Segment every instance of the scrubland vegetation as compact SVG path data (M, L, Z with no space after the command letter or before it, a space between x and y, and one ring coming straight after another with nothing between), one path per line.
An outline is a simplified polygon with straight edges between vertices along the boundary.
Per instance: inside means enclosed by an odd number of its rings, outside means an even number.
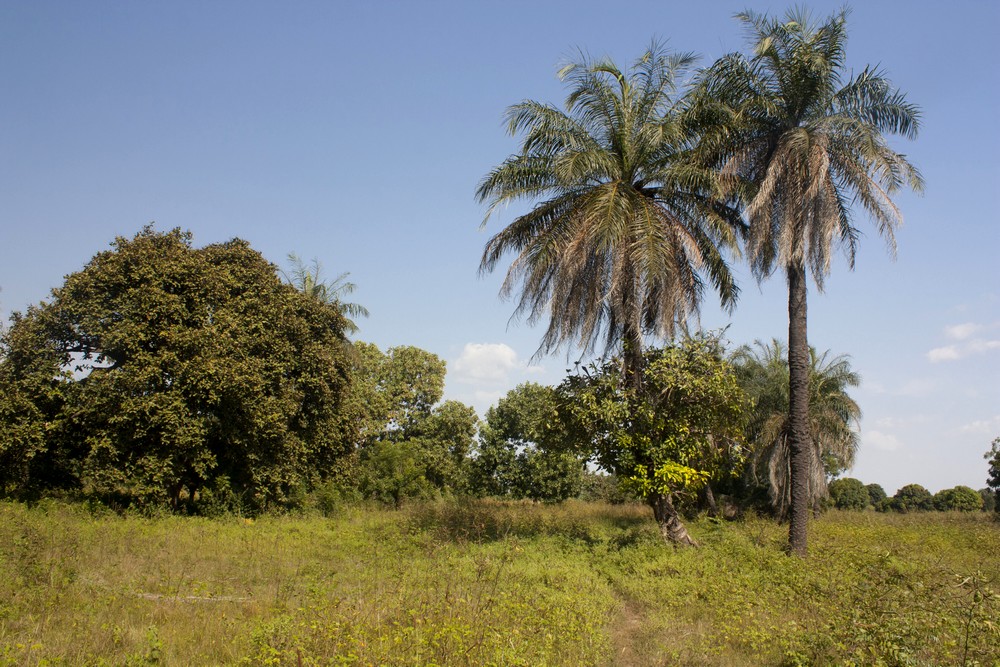
M256 518L127 517L49 501L34 505L0 503L0 664L7 665L385 665L779 665L814 664L923 665L991 665L1000 660L1000 564L1000 527L985 513L882 514L832 511L812 522L813 546L808 561L787 558L785 529L771 520L750 517L729 523L702 517L688 526L704 549L666 549L647 506L570 502L559 506L485 501L412 504L399 511L346 506L329 518L317 513Z

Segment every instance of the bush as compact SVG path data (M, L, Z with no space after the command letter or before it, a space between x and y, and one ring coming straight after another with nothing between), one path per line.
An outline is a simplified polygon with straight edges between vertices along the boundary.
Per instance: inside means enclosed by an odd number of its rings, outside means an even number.
M829 494L834 506L838 509L851 510L863 510L869 505L869 495L867 489L861 481L853 478L845 478L832 481L828 486Z

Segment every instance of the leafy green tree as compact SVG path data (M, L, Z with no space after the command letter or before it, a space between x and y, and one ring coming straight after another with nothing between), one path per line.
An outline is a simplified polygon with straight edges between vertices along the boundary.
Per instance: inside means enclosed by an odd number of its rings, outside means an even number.
M882 486L876 483L872 483L865 487L869 497L869 504L877 510L880 511L884 511L887 499L887 495Z
M982 499L983 503L983 511L992 512L997 510L996 494L992 489L984 488L978 492Z
M369 317L369 312L365 307L357 303L345 301L345 297L353 293L357 288L356 284L347 280L349 273L343 272L330 281L322 280L322 268L318 260L314 258L310 264L306 264L296 253L289 253L288 260L291 265L290 271L281 273L287 282L303 293L325 304L334 306L344 318L346 331L352 334L357 332L358 328L354 320L359 317Z
M737 369L741 385L754 404L748 423L747 437L753 448L753 464L748 471L755 479L767 476L773 505L781 518L787 517L792 500L791 431L789 404L789 367L784 345L774 338L768 346L757 340L753 347L743 346L733 353L732 360ZM852 464L859 444L858 426L861 415L860 408L847 392L860 384L860 376L851 369L849 357L843 355L831 357L829 351L819 354L809 347L809 375L808 408L809 444L813 452L809 459L808 496L810 507L816 507L827 491L826 481L830 470L848 469Z
M468 493L469 456L474 442L478 419L473 409L456 401L439 402L443 394L446 365L437 355L412 346L393 347L384 353L374 344L359 342L354 345L355 381L351 391L351 412L359 425L359 468L356 474L362 495L398 505L405 498L423 498L436 493ZM400 470L393 472L390 467L399 464Z
M472 490L482 495L501 496L548 501L561 501L578 494L581 487L584 462L569 446L567 433L559 421L557 395L554 388L533 383L524 383L509 391L505 397L487 411L476 454L471 464L473 477Z
M908 484L898 490L891 500L890 505L891 509L901 512L918 511L928 511L934 509L934 503L932 494L924 487L918 484Z
M679 517L675 501L695 494L713 479L741 474L744 449L742 441L745 400L734 371L716 339L691 339L667 348L647 351L641 391L622 381L622 366L616 359L578 375L571 375L559 386L565 420L578 434L579 442L591 443L592 455L602 468L616 475L629 490L650 503L664 539L672 543L695 544Z
M833 248L839 243L852 266L860 233L853 223L852 206L860 203L894 251L894 230L902 218L891 197L905 185L919 191L923 182L916 169L887 143L886 135L917 136L920 112L875 68L867 67L850 76L846 70L846 9L816 25L803 8L777 18L748 11L737 16L750 32L753 57L731 53L713 64L704 75L699 95L701 112L712 118L698 146L705 164L720 167L731 179L728 192L742 201L750 226L748 253L753 270L761 278L771 275L777 266L784 270L788 285L790 394L788 432L791 484L789 541L792 554L806 555L808 511L814 492L809 400L810 353L807 338L807 267L820 291L830 268Z
M859 480L852 478L841 478L830 482L828 486L829 494L834 506L838 509L851 510L864 510L869 504L869 494L864 484Z
M995 498L1000 492L1000 437L993 439L990 451L985 454L987 460L989 465L989 475L987 481L988 488L992 490ZM1000 513L1000 503L995 503L995 509Z
M489 207L484 226L496 209L524 200L533 206L487 242L480 265L481 272L492 272L508 252L515 255L500 293L505 296L521 291L516 314L528 314L528 321L549 320L539 351L550 352L565 344L579 343L590 352L603 340L605 354L621 348L627 381L640 382L644 339L648 336L670 338L676 325L698 309L705 276L717 290L724 306L733 307L738 292L723 255L738 241L739 216L710 197L716 185L713 171L696 169L682 160L696 136L681 112L683 103L677 84L694 63L691 55L671 55L654 45L625 73L609 60L584 60L564 67L559 76L570 85L565 110L531 100L511 106L506 113L509 133L524 135L520 150L490 172L479 185L476 196Z
M178 505L184 497L193 501L204 489L230 489L249 510L286 501L326 476L352 447L353 427L340 412L350 377L343 341L344 320L335 309L300 294L280 281L273 266L241 239L194 249L190 234L177 229L163 234L148 226L132 239L120 237L52 292L52 300L12 316L12 326L2 340L0 376L0 482L7 493L24 494L51 488L74 489L112 502Z
M460 402L451 400L436 406L428 417L411 429L405 441L420 452L425 477L439 490L454 494L464 494L469 492L469 472L470 458L477 431L478 418L474 409Z
M400 507L406 499L426 499L433 498L437 492L432 482L428 480L426 474L427 470L420 448L411 441L380 441L373 444L360 453L361 461L356 470L358 489L364 497Z
M983 499L978 492L966 486L960 485L953 488L941 490L933 496L933 503L934 509L941 511L963 511L967 512L980 511L983 507Z
M399 440L412 436L414 428L429 417L434 406L443 396L446 367L444 360L432 353L413 346L390 347L384 354L375 344L359 342L354 344L356 355L356 379L352 393L352 400L357 418L362 425L363 445L378 440L390 439Z

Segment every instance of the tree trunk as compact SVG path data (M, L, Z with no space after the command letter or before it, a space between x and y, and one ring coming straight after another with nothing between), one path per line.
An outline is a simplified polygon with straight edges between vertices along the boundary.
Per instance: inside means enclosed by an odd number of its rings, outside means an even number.
M788 352L789 374L789 425L790 479L789 550L794 555L802 557L807 556L807 528L809 509L809 475L812 451L809 424L809 383L810 363L807 336L807 284L804 264L788 266L789 314L789 345Z
M700 546L688 533L678 514L669 494L655 494L648 499L651 505L663 539L667 542L676 545L687 545L696 547Z
M706 483L703 492L703 499L708 511L711 516L719 516L718 506L710 483Z

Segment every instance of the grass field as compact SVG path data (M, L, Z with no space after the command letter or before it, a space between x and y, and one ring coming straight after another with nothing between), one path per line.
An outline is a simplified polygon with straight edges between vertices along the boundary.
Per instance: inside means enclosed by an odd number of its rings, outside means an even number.
M983 513L894 515L830 512L811 524L811 557L803 561L783 555L785 528L763 518L724 523L702 518L689 526L703 548L675 550L662 544L647 508L580 503L552 506L482 502L415 505L396 511L348 507L335 517L303 516L210 519L121 517L61 503L0 504L0 665L782 665L817 664L926 665L1000 665L1000 525Z

